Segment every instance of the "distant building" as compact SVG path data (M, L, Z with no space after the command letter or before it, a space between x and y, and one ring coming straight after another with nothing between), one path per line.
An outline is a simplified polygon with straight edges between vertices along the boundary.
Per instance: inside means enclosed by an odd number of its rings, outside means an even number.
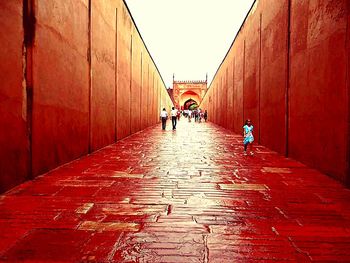
M184 110L188 109L193 104L199 105L204 97L207 91L207 76L206 80L186 81L175 81L175 77L173 75L173 88L169 94L174 102L175 107L179 109ZM168 91L169 92L170 88Z

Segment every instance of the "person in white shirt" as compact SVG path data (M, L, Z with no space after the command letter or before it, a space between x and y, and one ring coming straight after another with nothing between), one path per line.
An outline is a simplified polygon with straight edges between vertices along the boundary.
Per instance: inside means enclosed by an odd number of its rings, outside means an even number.
M161 112L160 116L162 123L162 130L165 130L166 126L166 122L168 117L168 113L166 111L164 107L163 110Z
M177 113L178 113L177 109L174 108L176 107L172 107L171 114L172 122L173 130L176 130L177 120Z

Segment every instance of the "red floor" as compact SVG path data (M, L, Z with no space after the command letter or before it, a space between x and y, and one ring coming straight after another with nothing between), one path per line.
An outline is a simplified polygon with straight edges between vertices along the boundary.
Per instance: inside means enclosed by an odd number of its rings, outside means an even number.
M300 262L323 261L350 262L350 192L334 180L297 162L280 156L263 147L256 147L256 156L242 156L242 137L208 123L191 123L181 120L176 131L161 131L160 126L153 127L103 149L89 156L71 163L16 188L0 197L0 260L11 262L23 261L34 262L206 262L296 261Z

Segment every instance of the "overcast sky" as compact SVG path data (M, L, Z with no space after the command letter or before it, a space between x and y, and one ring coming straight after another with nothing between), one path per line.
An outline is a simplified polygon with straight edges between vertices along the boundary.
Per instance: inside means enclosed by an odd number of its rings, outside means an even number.
M165 82L167 87L172 87L172 75L175 74L175 80L204 80L207 72L209 85L217 69L222 61L254 0L137 0L126 0L130 10L142 36Z

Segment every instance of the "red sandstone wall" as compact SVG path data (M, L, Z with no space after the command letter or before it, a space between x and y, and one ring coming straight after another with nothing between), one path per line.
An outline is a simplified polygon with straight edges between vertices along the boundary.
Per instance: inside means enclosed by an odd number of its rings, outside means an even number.
M346 181L347 185L350 185L350 175L349 177L350 169L350 139L349 141L350 135L350 65L350 36L349 32L350 20L350 1L348 1L347 6L347 17L348 15L347 24L347 66L348 64L347 71L347 96L348 100L347 101L348 103L347 108L347 119L348 123L347 130L344 135L348 138L347 145L347 172Z
M130 135L131 130L130 113L130 109L131 105L130 101L131 91L131 60L132 56L131 51L132 39L131 30L132 22L130 19L128 12L126 8L120 7L117 14L118 18L117 23L118 36L117 45L118 52L117 53L117 64L118 62L117 71L118 69L117 78L118 81L117 86L117 139L120 139Z
M0 69L0 77L2 81L0 88L0 193L23 181L112 143L142 129L159 122L159 111L161 102L168 109L171 105L171 101L165 89L164 83L127 9L122 0L108 0L94 1L84 0L64 1L56 0L48 1L42 0L14 1L1 1L0 6L1 21L0 38L2 47L0 53L1 62ZM24 31L23 26L23 2L32 7L36 20L32 43L28 43L27 55L23 56ZM26 90L33 78L33 100ZM30 73L24 76L23 67Z
M141 39L135 27L133 27L132 35L133 35L132 58L132 70L131 93L131 107L130 112L131 116L131 133L134 133L140 130L140 126L141 122L140 118L141 96L141 91L142 93L141 86L141 61L142 51L141 46L142 44Z
M347 84L347 53L346 46L347 16L346 9L347 1L317 1L303 2L293 1L291 11L291 60L290 93L290 155L312 166L319 168L327 173L331 174L344 181L346 176L343 171L347 168L346 154L348 150L346 146L349 139L346 132L348 128L348 121L346 117L349 103L346 99L348 95Z
M251 118L254 124L256 141L282 154L290 156L322 171L344 182L349 182L349 64L349 0L309 0L305 1L291 0L272 1L262 0L256 2L213 80L201 107L209 109L209 120L242 134L242 126L245 118ZM222 80L232 66L232 74L227 75L232 79L222 85ZM216 113L225 111L227 120ZM223 100L228 93L228 101Z
M244 74L243 99L243 119L245 120L249 118L257 121L254 121L254 135L258 140L259 136L259 103L260 105L259 97L259 93L260 65L259 61L260 53L260 23L259 8L256 9L252 9L250 15L247 20L247 24L248 26L244 28L245 33L244 52L245 55L243 65L244 70Z
M32 139L33 151L32 155L33 161L33 174L38 175L71 160L88 153L89 85L89 65L87 60L88 40L88 23L89 15L87 1L79 0L66 3L60 0L37 0L35 4L36 22L36 31L33 52L33 77L34 81L33 94L33 108Z
M91 1L92 5L91 12L91 103L90 109L91 119L91 151L96 150L115 141L115 133L116 125L115 121L116 115L115 105L116 99L115 59L116 55L116 5L111 1Z
M243 32L237 37L238 43L233 47L234 53L234 107L235 111L234 112L234 131L237 133L242 133L242 124L244 120L244 112L243 108L244 96L243 92L244 80L244 72L245 50L245 44Z
M226 128L232 130L234 129L234 122L233 118L234 114L234 94L233 96L234 88L234 79L233 81L234 75L233 76L234 70L234 66L233 62L232 53L231 52L227 61L227 84L226 88L227 92L227 114L226 118L227 118L226 124Z
M264 10L261 14L261 72L260 95L260 128L261 132L260 139L260 143L266 145L277 152L285 154L287 150L286 139L287 134L286 125L286 96L288 81L288 20L288 0L282 0L271 6L267 1L263 2L260 10Z
M153 122L152 117L152 110L154 102L154 96L155 90L151 87L154 87L154 69L151 68L153 67L150 67L148 73L149 71L148 77L149 75L148 91L149 93L147 107L147 124L148 126L152 125Z
M141 130L145 129L148 126L147 121L148 108L149 86L149 66L150 60L145 49L143 49L142 54L142 75L141 100L141 104L142 106L138 109L140 110L141 122Z
M0 1L0 43L1 47L0 58L0 77L1 81L0 90L0 177L0 192L21 182L26 179L28 155L28 144L26 127L27 123L26 100L26 93L25 86L22 87L23 76L22 63L23 29L22 22L22 10L23 8L21 0L11 1Z

